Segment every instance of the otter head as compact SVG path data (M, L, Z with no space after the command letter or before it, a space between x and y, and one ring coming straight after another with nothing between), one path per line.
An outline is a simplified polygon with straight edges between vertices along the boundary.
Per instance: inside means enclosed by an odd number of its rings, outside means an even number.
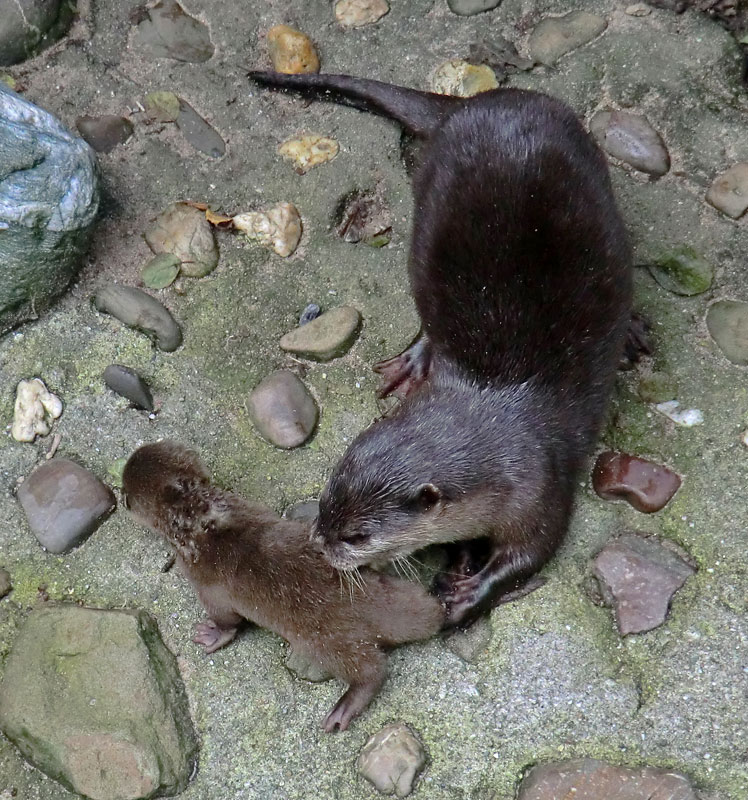
M420 392L403 404L396 415L378 421L356 438L343 456L321 496L319 512L314 531L328 561L339 570L366 564L378 565L431 544L490 535L493 524L499 523L503 515L511 512L517 479L514 434L506 430L506 416L494 401L494 395L457 386L447 390Z

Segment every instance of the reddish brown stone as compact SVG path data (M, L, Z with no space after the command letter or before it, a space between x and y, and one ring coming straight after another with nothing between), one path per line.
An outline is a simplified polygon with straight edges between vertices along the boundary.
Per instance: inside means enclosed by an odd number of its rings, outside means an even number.
M655 512L663 508L673 496L681 485L681 478L665 466L627 454L610 451L606 451L598 457L592 472L592 482L594 490L601 498L609 500L624 499L637 510L647 513Z

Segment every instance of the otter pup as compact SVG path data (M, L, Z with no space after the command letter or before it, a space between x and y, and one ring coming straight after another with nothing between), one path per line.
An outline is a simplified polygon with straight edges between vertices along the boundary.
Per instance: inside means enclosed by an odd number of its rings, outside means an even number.
M404 353L375 367L384 374L384 393L396 392L405 398L394 414L375 423L350 444L322 494L316 532L331 563L339 568L384 561L434 543L476 540L458 548L453 566L436 584L447 606L447 625L465 625L537 571L557 549L569 525L577 476L601 426L631 318L632 271L630 246L613 196L605 158L567 105L541 93L511 89L490 91L465 99L435 95L347 76L253 72L249 76L260 84L342 102L393 118L423 142L413 182L414 212L409 274L423 333Z
M197 627L194 640L210 653L232 641L243 618L283 636L295 651L312 660L350 687L322 722L325 731L345 730L352 719L363 711L378 692L386 676L386 649L398 644L427 638L438 632L443 622L443 610L438 600L418 584L362 569L359 580L343 590L343 576L330 566L310 540L309 531L303 524L281 519L269 509L211 485L209 477L197 454L176 443L166 441L143 446L131 455L122 474L126 506L138 521L162 535L175 549L177 560L211 618Z

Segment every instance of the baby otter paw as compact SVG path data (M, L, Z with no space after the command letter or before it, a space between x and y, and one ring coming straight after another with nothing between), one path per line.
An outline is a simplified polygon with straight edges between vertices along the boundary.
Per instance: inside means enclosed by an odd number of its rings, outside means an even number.
M381 399L392 394L399 399L403 400L426 380L430 365L430 345L425 336L421 335L417 340L398 356L376 363L372 370L383 377L376 395Z
M326 733L334 732L336 729L342 731L346 730L351 720L359 713L358 709L354 708L352 702L346 702L345 694L340 700L326 716L323 721L322 725Z
M197 624L195 628L195 635L192 641L204 647L207 655L224 646L233 640L237 632L237 628L221 628L212 620L208 620L204 622Z
M435 591L445 607L445 616L444 629L465 628L469 627L480 615L484 598L483 581L476 576L468 577L459 577L439 575L435 582Z

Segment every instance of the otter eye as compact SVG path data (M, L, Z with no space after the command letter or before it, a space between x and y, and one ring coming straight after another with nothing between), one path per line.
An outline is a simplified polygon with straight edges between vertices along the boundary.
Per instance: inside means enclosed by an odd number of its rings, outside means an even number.
M430 510L441 500L442 494L438 487L432 483L424 483L419 486L413 496L411 502L415 509L424 512Z
M347 544L354 545L360 544L366 541L370 538L370 534L361 532L359 533L352 534L342 539L343 542Z

